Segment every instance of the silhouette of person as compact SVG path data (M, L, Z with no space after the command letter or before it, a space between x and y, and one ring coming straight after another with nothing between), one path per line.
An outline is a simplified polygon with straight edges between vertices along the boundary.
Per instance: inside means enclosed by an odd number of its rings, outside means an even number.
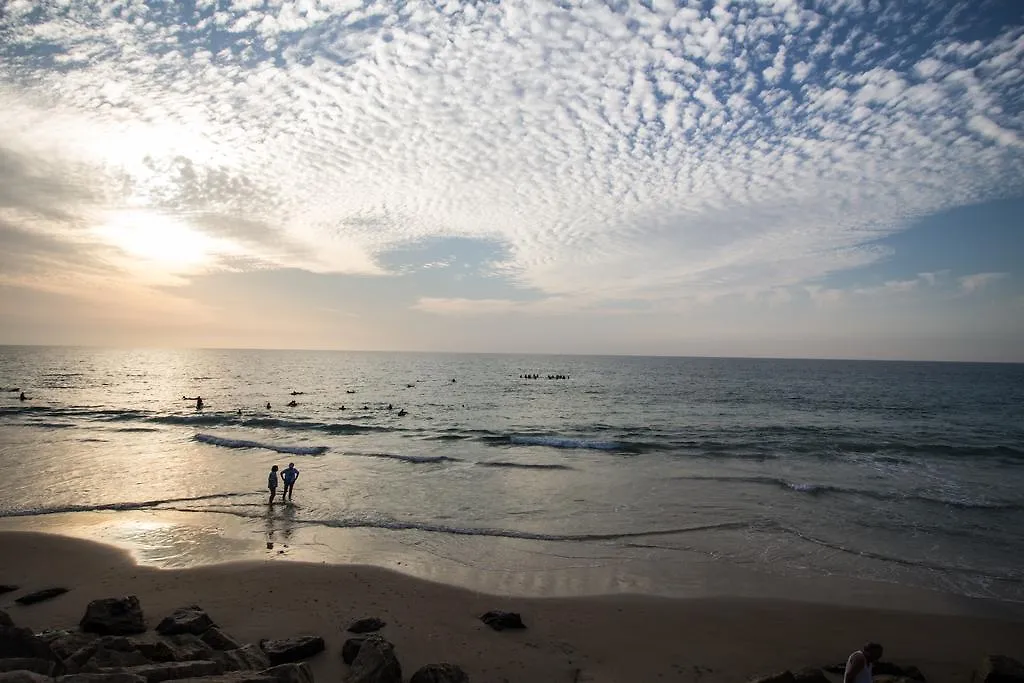
M271 403L269 402L267 402L265 407L267 411L268 410L271 410Z
M21 392L19 396L19 400L22 401L24 401L28 400L24 392Z
M295 407L298 405L296 401L295 400L291 400L288 404L285 404L289 407Z
M278 485L278 478L279 480L278 469L279 469L277 465L273 465L268 477L268 481L269 499L268 504L273 504L275 498Z
M294 467L294 463L289 463L289 466L281 472L281 476L284 483L284 487L282 493L282 500L284 500L286 496L289 501L292 499L293 487L299 476L300 471Z

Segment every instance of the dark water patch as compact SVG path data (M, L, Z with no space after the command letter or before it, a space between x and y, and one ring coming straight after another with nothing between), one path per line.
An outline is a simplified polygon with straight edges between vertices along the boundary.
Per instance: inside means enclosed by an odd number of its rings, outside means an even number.
M913 501L933 505L938 505L969 510L1013 511L1024 510L1024 503L998 500L946 498L913 492L871 490L823 484L800 482L792 482L778 478L763 476L711 476L683 475L672 478L677 480L708 481L723 483L765 485L813 496L822 496L831 494L857 496L882 501L898 502Z
M384 459L388 459L417 464L436 464L448 462L461 462L459 458L447 456L424 456L384 453L347 452L345 455L360 457L364 457Z
M512 468L542 470L570 470L574 468L569 466L560 464L547 464L521 463L502 461L476 462L477 466L493 468Z
M74 428L78 425L72 423L54 422L45 421L41 422L31 421L23 424L23 426L38 428L53 429L67 429Z
M109 443L108 439L97 438L93 438L84 438L77 440L81 443Z
M213 500L253 495L252 493L229 492L189 497L159 499L144 501L85 505L71 505L4 510L0 510L0 518L27 517L77 512L116 511L127 511L154 508L166 505Z
M193 440L211 445L236 449L263 449L285 454L302 455L322 455L329 450L327 446L298 446L273 444L248 440L233 439L220 437L213 435L200 433L193 436Z
M120 433L150 433L163 431L161 429L150 427L121 427L108 430Z
M487 436L477 439L485 444L496 446L535 446L562 449L570 449L593 450L633 455L638 454L648 449L650 445L623 441L609 440L580 437L565 436L553 434L521 435L505 435Z
M930 562L925 560L905 558L878 552L854 548L844 544L819 538L792 528L780 527L783 532L809 543L841 552L857 556L914 568L979 577L1014 583L1024 583L1024 573L1019 570L1008 570L1004 572L967 567L958 565Z

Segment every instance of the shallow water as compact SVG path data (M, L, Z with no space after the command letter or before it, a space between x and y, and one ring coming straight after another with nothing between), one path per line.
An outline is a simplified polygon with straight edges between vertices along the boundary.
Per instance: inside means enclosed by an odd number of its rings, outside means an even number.
M153 512L194 520L201 539L232 538L217 546L225 560L285 539L314 545L316 558L351 561L354 551L335 530L351 530L393 546L387 557L419 553L473 571L558 569L570 558L589 567L632 564L627 587L634 592L660 592L698 561L792 577L846 575L1010 600L1024 600L1024 494L1024 366L1010 365L717 359L239 351L157 351L0 347L0 387L23 389L32 399L21 403L16 392L0 393L0 515L27 523L103 511L122 521ZM187 522L136 535L134 543L159 545L146 559L169 566L185 564L201 541L190 542ZM293 506L267 507L264 487L271 463L301 469ZM198 395L207 403L201 413L181 397Z

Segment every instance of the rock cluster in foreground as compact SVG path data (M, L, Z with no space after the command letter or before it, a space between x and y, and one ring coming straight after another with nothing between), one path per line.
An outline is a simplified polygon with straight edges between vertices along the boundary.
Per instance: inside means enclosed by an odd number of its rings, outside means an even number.
M153 631L149 631L139 600L134 596L93 600L88 606L77 628L34 633L31 629L18 627L9 615L0 609L0 683L163 683L169 681L181 683L315 683L312 671L304 661L326 650L324 638L312 635L286 639L264 639L257 644L242 644L220 629L202 607L192 605L180 608L160 621ZM362 634L345 642L342 653L349 668L345 683L403 683L402 670L391 643L375 631L387 625L377 618L365 618L352 623L350 632ZM409 683L469 683L469 677L459 666L445 663L426 666L414 673Z
M989 655L983 658L972 677L972 683L1024 683L1024 665L1014 659L999 655ZM789 670L769 676L754 679L751 683L831 683L835 680L840 680L845 670L845 662L820 668L804 668L795 672ZM873 683L927 683L924 674L915 666L901 666L888 662L877 662L873 668ZM833 679L827 676L826 672L833 675Z

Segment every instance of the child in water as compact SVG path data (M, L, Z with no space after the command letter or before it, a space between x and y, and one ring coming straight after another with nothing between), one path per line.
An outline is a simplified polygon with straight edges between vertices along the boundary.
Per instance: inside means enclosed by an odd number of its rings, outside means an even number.
M269 499L268 504L273 504L275 498L278 485L278 478L279 480L278 469L279 469L277 465L273 465L269 474L268 481L268 488L270 496Z

